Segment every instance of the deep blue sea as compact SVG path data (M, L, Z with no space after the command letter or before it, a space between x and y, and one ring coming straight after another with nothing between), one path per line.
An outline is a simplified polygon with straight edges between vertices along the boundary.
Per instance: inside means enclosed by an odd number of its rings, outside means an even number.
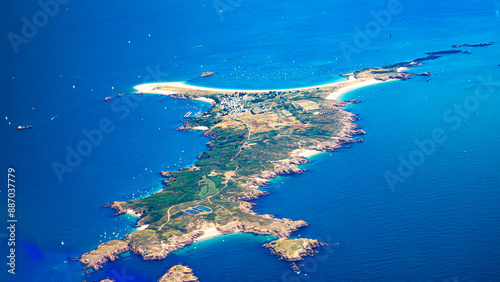
M180 262L189 265L201 281L500 281L500 133L498 129L500 98L500 0L479 1L299 1L275 2L257 0L173 1L9 1L1 1L0 50L0 134L1 173L0 200L0 281L94 281L109 277L116 281L155 281L171 266ZM330 243L315 256L305 259L301 274L294 274L288 264L269 254L261 245L274 238L249 234L233 234L200 242L171 254L163 261L145 261L129 253L91 275L84 275L81 264L69 260L93 249L103 242L121 237L134 230L135 219L128 216L113 217L113 211L101 207L106 203L142 197L161 189L159 172L193 165L209 140L198 132L174 131L183 124L185 112L203 113L210 104L167 97L130 95L134 86L145 82L181 81L204 86L251 89L309 86L339 80L339 75L357 69L414 59L428 52L450 49L453 44L492 42L499 44L481 48L463 48L473 54L448 55L411 70L417 72L430 71L434 76L375 85L350 92L341 99L359 99L363 102L347 109L360 115L365 141L338 152L315 155L306 174L276 178L267 189L272 194L257 200L256 211L311 223L293 234ZM15 168L15 274L8 273L9 238L7 168ZM217 71L214 77L198 78L202 71ZM126 95L104 103L103 98L121 93ZM33 125L30 130L15 130L18 125ZM71 152L81 150L83 156L75 159ZM72 165L54 172L57 165Z

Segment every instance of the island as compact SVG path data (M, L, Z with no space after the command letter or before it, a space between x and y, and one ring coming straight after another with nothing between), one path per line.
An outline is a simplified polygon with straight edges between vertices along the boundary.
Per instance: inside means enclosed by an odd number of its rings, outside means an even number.
M168 272L163 275L158 281L159 282L198 282L199 280L194 274L192 269L186 266L184 266L180 264L177 265L172 267L171 267ZM115 281L108 278L104 279L99 282L115 282Z
M196 241L213 236L238 232L271 235L278 239L265 245L284 260L296 261L314 253L314 249L324 244L312 239L290 239L293 232L309 224L300 219L277 218L271 214L259 214L253 210L255 203L249 202L270 193L261 188L269 185L269 180L279 176L303 173L307 170L299 166L310 162L308 157L316 153L336 150L364 140L359 137L365 133L355 121L360 119L356 114L346 111L345 106L359 101L338 101L338 97L347 91L373 84L407 80L416 76L431 76L429 72L417 73L408 72L412 68L445 55L454 57L462 52L446 51L430 52L424 57L409 61L378 67L365 68L343 75L343 81L312 87L271 90L245 90L215 89L189 85L177 82L136 85L137 95L150 94L167 95L180 99L196 99L210 102L213 106L199 117L189 117L180 130L204 130L204 135L213 139L207 144L209 149L198 156L198 161L192 166L173 171L164 171L160 174L165 177L163 190L141 199L114 202L108 206L116 210L118 215L131 214L138 217L137 230L120 239L103 243L97 249L83 255L80 260L90 272L101 268L103 263L117 259L121 253L131 251L146 260L163 259L169 254Z
M317 251L316 248L327 244L313 239L301 238L299 239L281 239L272 241L261 246L269 249L272 254L278 256L280 260L284 260L290 262L292 262L291 266L295 271L299 272L299 267L294 263L301 260L306 256L311 256L318 252Z
M158 282L197 282L199 281L197 277L193 274L193 270L189 267L178 264L178 265L171 267L168 272L159 279Z
M455 45L451 46L454 48L471 47L484 47L489 46L495 43L493 42L484 42L486 43L473 44L469 44Z

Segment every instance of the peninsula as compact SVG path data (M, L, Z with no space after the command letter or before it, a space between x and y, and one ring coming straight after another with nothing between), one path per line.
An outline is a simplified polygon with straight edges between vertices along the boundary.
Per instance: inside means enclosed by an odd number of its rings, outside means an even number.
M270 193L259 188L269 185L268 180L283 175L304 173L306 170L297 166L310 162L307 157L314 153L336 150L349 144L364 141L356 137L365 133L355 121L359 120L357 115L344 110L345 105L359 101L337 101L340 95L356 88L383 82L409 79L414 76L430 76L430 73L415 74L408 72L411 68L444 55L455 55L462 52L447 52L439 51L411 61L359 70L343 75L346 79L340 82L307 88L272 90L239 90L215 89L193 86L182 83L154 83L136 86L137 94L160 94L182 99L198 99L211 102L211 108L199 117L189 118L179 130L203 129L205 135L214 139L207 144L210 149L200 154L195 165L175 171L165 171L160 174L165 177L163 190L146 198L109 204L119 214L129 213L138 216L137 230L127 235L122 239L103 243L97 249L83 255L79 261L88 269L99 270L105 262L117 259L119 254L131 251L146 260L163 259L170 253L196 241L213 235L240 232L271 235L279 239L265 245L284 259L295 261L314 253L313 248L319 247L321 243L311 239L290 239L292 232L309 224L304 221L280 218L270 214L259 214L251 210L255 204L248 202Z

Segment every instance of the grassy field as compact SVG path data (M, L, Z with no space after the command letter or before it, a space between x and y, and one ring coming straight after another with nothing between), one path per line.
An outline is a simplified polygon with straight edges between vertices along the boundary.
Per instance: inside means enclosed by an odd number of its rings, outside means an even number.
M200 186L202 187L200 193L197 195L200 197L204 197L208 194L209 195L215 194L219 192L219 189L217 189L215 183L204 175L200 181L198 182L199 188Z

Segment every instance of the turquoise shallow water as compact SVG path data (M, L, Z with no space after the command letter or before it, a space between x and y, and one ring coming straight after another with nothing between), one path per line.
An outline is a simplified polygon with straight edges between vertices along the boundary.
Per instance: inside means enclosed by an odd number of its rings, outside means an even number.
M340 43L355 44L355 27L363 28L374 19L370 12L387 9L388 1L374 1L331 3L325 1L277 3L243 1L220 18L211 3L201 1L164 3L159 1L107 3L69 2L15 54L6 38L2 39L0 79L2 83L0 162L3 170L13 165L17 172L17 275L6 274L6 233L0 232L1 281L90 281L108 276L119 281L155 281L168 264L187 263L203 281L389 281L495 281L498 276L500 222L498 216L500 151L497 146L498 86L490 86L491 95L477 104L469 104L467 114L457 127L456 115L442 116L455 105L470 101L484 79L498 82L500 77L499 45L467 49L474 54L448 56L428 62L414 71L431 71L436 76L378 85L354 91L342 98L364 101L348 109L361 115L365 142L332 154L326 153L314 157L306 174L276 179L268 189L271 195L258 200L257 211L309 222L310 226L297 232L295 236L315 238L330 242L317 256L306 260L302 275L293 274L288 265L272 256L261 246L269 238L247 234L234 234L200 242L171 255L163 261L145 262L131 253L92 275L84 276L80 265L67 260L97 247L98 243L132 231L135 219L127 217L113 217L110 210L99 208L105 203L142 196L160 189L158 171L192 165L209 140L198 133L175 131L187 111L197 112L207 110L208 104L151 95L140 101L129 98L103 102L104 97L131 92L137 83L159 81L186 81L197 85L233 88L281 88L311 85L337 80L339 74L364 67L381 65L421 57L426 52L447 49L454 44L500 41L499 1L447 1L419 3L401 0L402 10L359 52L347 58L341 50ZM82 131L97 129L102 119L109 119L114 127L71 172L65 173L60 183L51 165L54 161L64 163L69 147L74 149L86 138ZM414 142L429 139L436 128L442 129L448 138L392 190L383 175L388 171L396 173L401 161L420 149ZM21 33L23 16L32 17L40 8L35 1L19 3L1 3L5 24L0 27L2 34ZM219 75L203 79L197 77L201 71L218 71ZM33 130L17 131L14 126L32 124ZM6 202L5 187L0 187L1 202ZM6 219L6 209L1 208L1 221Z

